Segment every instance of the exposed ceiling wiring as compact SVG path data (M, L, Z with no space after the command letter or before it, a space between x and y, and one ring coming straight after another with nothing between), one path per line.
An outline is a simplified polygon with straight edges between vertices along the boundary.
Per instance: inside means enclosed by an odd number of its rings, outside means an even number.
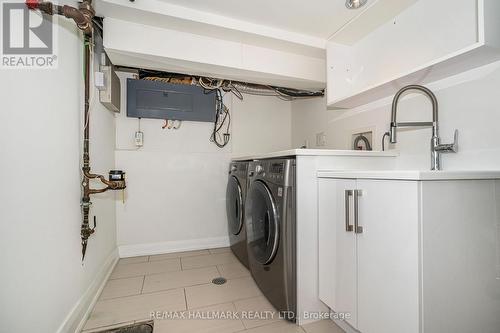
M252 83L199 76L194 76L176 73L171 73L151 70L139 69L139 78L143 79L159 81L170 83L183 84L198 85L208 90L222 89L225 92L230 92L242 101L244 94L262 96L273 96L286 101L290 101L298 99L320 97L324 97L324 90L311 91L280 87L269 85L256 84Z
M206 77L164 72L144 69L138 69L139 79L175 84L196 85L204 89L205 93L216 93L216 98L215 119L212 132L209 140L220 148L224 147L229 143L231 135L230 133L231 117L229 109L224 102L224 96L229 92L240 100L244 100L244 94L259 96L276 97L285 101L292 101L298 99L304 99L324 96L324 90L311 91L280 87L229 80Z

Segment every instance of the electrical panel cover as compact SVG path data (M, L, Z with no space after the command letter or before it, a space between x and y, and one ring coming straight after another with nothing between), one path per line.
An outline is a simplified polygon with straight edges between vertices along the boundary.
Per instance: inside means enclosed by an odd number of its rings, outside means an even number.
M192 85L173 84L156 81L132 79L127 79L127 117L161 119L190 121L211 122L215 122L216 100L216 96L215 91L207 91L201 87Z

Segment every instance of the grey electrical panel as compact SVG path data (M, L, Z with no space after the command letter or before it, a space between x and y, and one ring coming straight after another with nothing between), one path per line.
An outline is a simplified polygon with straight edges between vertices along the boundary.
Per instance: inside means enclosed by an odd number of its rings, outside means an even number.
M214 122L215 118L216 96L215 91L207 92L202 88L192 85L173 84L147 80L127 79L127 117L148 118L190 121Z

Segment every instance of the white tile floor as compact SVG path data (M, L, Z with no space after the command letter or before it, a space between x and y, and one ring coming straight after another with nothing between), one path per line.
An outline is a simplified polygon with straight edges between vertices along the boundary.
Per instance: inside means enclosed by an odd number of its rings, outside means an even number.
M119 326L150 320L151 312L159 311L160 315L167 313L174 314L177 318L156 318L154 325L154 333L225 333L236 332L259 333L340 333L344 332L330 321L323 321L300 327L278 318L273 307L262 294L251 277L249 272L234 256L228 248L215 249L121 259L109 279L83 330L84 333L97 332ZM214 314L235 313L239 315L229 318L199 318ZM224 276L228 281L223 285L215 285L211 283L212 278ZM269 314L265 317L251 318L252 313Z

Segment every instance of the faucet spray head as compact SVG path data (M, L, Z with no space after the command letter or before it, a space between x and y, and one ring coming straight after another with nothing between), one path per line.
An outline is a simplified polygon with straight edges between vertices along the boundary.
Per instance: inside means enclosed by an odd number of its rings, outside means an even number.
M393 144L397 143L397 134L396 128L397 130L397 124L393 122L391 122L390 129L390 143Z

